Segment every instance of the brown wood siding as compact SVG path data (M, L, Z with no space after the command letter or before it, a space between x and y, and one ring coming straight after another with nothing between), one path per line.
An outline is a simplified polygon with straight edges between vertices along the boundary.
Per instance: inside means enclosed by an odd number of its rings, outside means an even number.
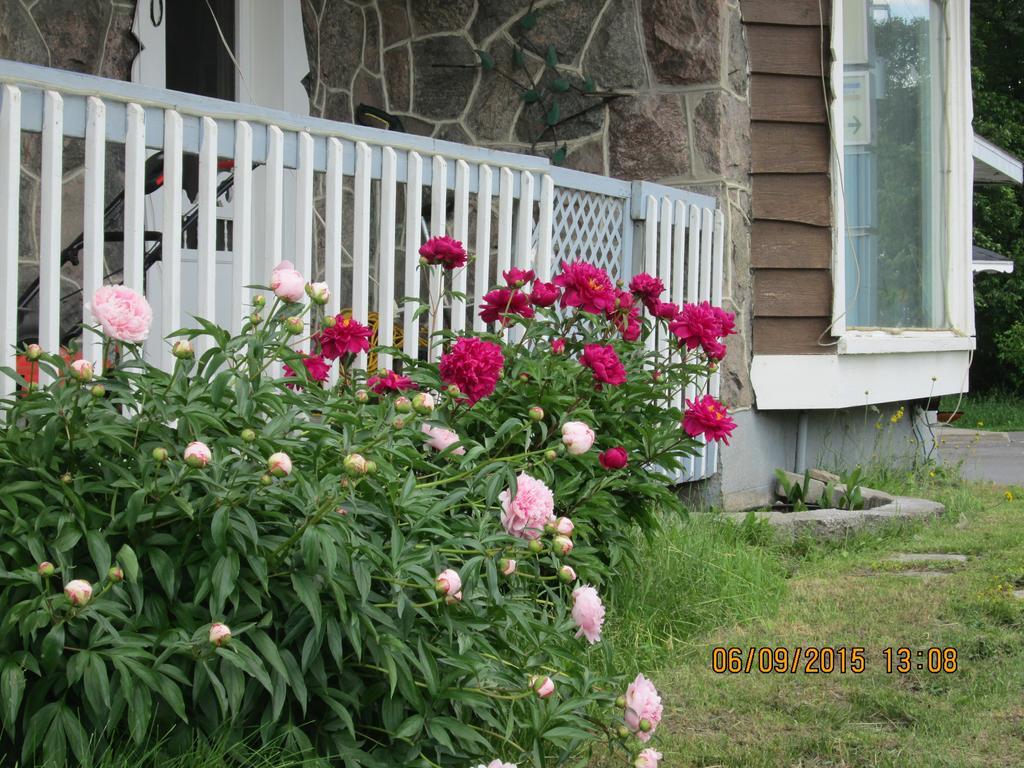
M752 268L754 273L753 350L755 354L835 354L829 334L833 299L831 145L827 115L826 83L821 76L830 70L830 3L813 0L740 0L747 37L751 75L750 87L752 158Z

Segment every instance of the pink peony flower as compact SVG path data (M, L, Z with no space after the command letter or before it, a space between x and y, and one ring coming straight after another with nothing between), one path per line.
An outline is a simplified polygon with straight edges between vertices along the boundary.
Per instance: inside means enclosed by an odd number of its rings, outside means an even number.
M440 265L449 270L459 268L465 265L467 258L467 254L462 242L447 236L436 236L431 238L419 248L419 254L428 265Z
M552 679L548 676L532 676L530 679L530 687L540 699L545 699L551 696L555 689L555 685Z
M473 337L464 337L457 340L450 351L442 356L439 365L440 376L445 383L457 386L460 392L465 396L463 401L472 405L493 393L504 365L504 358L498 344Z
M585 585L575 589L572 594L573 598L572 616L579 629L576 634L576 638L585 637L592 645L600 641L601 631L605 617L605 609L595 587Z
M535 278L535 274L533 270L526 270L514 267L502 273L507 285L511 288L518 288L522 287L528 283L533 282Z
M612 345L588 344L584 346L584 352L580 359L580 363L592 370L594 380L597 385L607 384L613 386L622 385L626 380L626 372Z
M288 476L292 470L292 462L288 454L281 452L275 452L268 458L267 465L267 469L270 474L279 477Z
M703 434L708 440L719 440L728 445L728 438L735 429L736 424L729 415L724 405L710 395L705 395L698 400L687 400L687 406L682 425L687 434L693 437Z
M212 459L212 453L209 447L205 443L197 441L192 441L186 448L184 452L184 459L187 464L194 468L204 468Z
M303 353L302 362L307 371L309 379L315 382L322 383L328 380L330 370L330 366L321 355L307 355ZM288 378L297 378L295 370L291 368L287 363L283 367L284 376ZM300 389L299 385L293 384L287 384L291 389Z
M474 768L517 768L516 764L508 763L504 762L499 759L496 759L486 765L480 764Z
M643 742L649 741L662 717L663 708L660 697L654 685L640 673L628 687L626 695L625 720L627 727Z
M504 528L510 535L529 540L535 540L543 534L545 524L554 519L554 495L544 482L521 472L517 477L517 488L514 498L509 490L502 491L499 497L502 507L501 521Z
M459 441L460 437L455 431L442 427L431 426L425 423L422 426L422 432L428 436L426 444L440 453ZM464 447L458 446L450 452L456 455L464 455L466 451Z
M93 365L88 361L80 359L72 362L70 366L76 379L82 382L87 382L93 378Z
M601 453L598 458L600 465L607 470L616 470L624 468L628 462L628 455L624 447L621 446L608 449Z
M367 384L371 391L379 395L383 395L390 392L399 392L411 389L417 389L416 385L411 379L400 375L390 370L386 370L382 372L378 370L378 375L371 377L367 380Z
M439 574L435 581L435 588L438 593L459 602L462 598L462 583L461 578L458 572L452 569L446 569Z
M138 293L122 285L100 287L93 296L90 307L92 315L100 324L105 335L116 340L132 343L140 343L148 337L152 318L152 311L146 299Z
M556 355L560 355L564 353L566 345L565 340L561 338L557 338L552 340L550 344L551 352Z
M210 625L209 634L209 642L215 646L219 647L228 643L232 636L230 628L226 624L220 623L214 623Z
M282 261L274 269L271 276L270 287L277 297L288 303L292 303L300 301L305 293L305 278L294 267L291 261Z
M659 762L663 758L663 754L651 748L646 748L639 753L634 762L634 768L658 768Z
M590 264L578 261L570 264L563 262L561 273L554 278L553 283L564 290L561 300L561 307L578 307L585 311L598 314L613 308L617 294L615 287L606 272Z
M629 285L629 289L653 314L655 306L659 303L661 294L664 292L665 288L662 280L647 273L641 273L634 276L631 280Z
M592 446L595 439L595 433L589 426L582 422L576 421L571 421L564 424L562 428L562 441L568 451L572 455L581 455L589 451Z
M340 358L344 355L361 353L369 351L372 332L370 328L348 317L339 314L335 316L335 324L320 331L315 338L319 343L323 357L329 360L334 360Z
M519 290L507 288L491 290L483 298L481 309L479 314L485 323L501 322L503 326L508 325L511 321L506 315L517 315L526 319L534 317L534 311L526 294Z
M87 580L76 579L67 583L64 588L64 592L67 597L73 606L85 606L90 600L93 593L92 585Z
M568 536L572 536L575 528L573 521L568 517L562 516L557 519L554 525L554 529L559 535Z
M545 282L537 280L535 281L530 295L530 299L534 306L541 307L550 307L558 301L560 293L558 288L551 282Z

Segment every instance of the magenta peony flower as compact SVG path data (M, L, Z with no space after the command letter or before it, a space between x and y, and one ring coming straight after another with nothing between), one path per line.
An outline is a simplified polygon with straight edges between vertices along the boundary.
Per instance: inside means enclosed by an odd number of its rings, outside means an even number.
M654 685L640 673L628 687L626 695L625 720L627 727L643 742L649 741L662 717L663 708L660 697Z
M606 312L606 315L626 341L635 341L639 338L642 328L640 321L641 312L630 292L620 291L613 309Z
M267 465L267 469L270 474L279 477L288 476L292 470L292 462L288 454L281 452L275 452L268 458Z
M562 272L554 278L553 283L564 290L561 300L561 307L578 307L585 311L598 314L613 308L617 294L615 287L606 272L592 265L578 261L570 264L562 263Z
M616 470L624 468L628 462L628 455L624 447L621 446L608 449L601 453L598 458L600 465L607 470Z
M294 267L293 263L287 260L281 262L273 269L270 282L270 287L277 297L288 303L292 303L300 301L305 293L305 278Z
M634 768L658 768L659 762L663 758L663 754L651 748L646 748L639 753L634 762Z
M735 314L724 310L720 307L711 307L719 324L719 329L717 334L719 338L724 338L735 333Z
M74 376L78 381L87 382L93 378L93 365L87 360L80 359L73 361L70 365Z
M212 459L212 453L209 447L205 443L198 441L192 441L186 448L184 452L184 460L190 467L197 468L204 468Z
M473 337L464 337L457 340L450 351L442 356L439 365L440 376L445 383L457 386L464 397L463 401L472 405L493 393L504 365L504 358L498 344Z
M668 302L658 302L651 311L658 318L672 320L679 314L680 309L676 304Z
M536 694L539 698L544 699L550 697L553 693L555 689L555 685L552 679L548 676L531 676L530 681L530 687Z
M73 606L85 606L90 600L93 593L92 585L87 580L76 579L67 583L64 588L64 592L67 597Z
M370 390L379 395L383 395L390 392L399 392L417 388L416 384L410 379L400 375L390 370L386 370L382 372L378 370L378 375L371 377L367 380L367 384Z
M461 578L458 572L452 569L446 569L439 574L435 581L435 588L438 593L459 602L462 598L462 583Z
M708 440L719 440L728 445L728 438L735 429L736 424L729 415L724 405L710 395L705 395L698 400L687 400L687 407L682 425L687 434L693 437L703 434Z
M209 634L209 642L215 646L219 647L228 643L232 636L230 628L226 624L220 623L214 623L210 625Z
M100 287L93 296L90 307L92 315L100 324L105 335L116 340L132 343L140 343L148 337L152 318L152 311L146 299L138 293L122 285Z
M556 355L560 355L564 353L566 345L565 340L561 338L557 338L552 340L550 344L551 352Z
M703 349L710 362L720 362L727 354L727 346L717 341L706 341L703 345Z
M308 376L312 381L322 383L328 380L330 370L330 366L321 355L307 355L303 353L302 362L307 371ZM283 367L284 376L288 378L297 378L295 370L291 368L287 363ZM291 389L300 389L301 387L295 384L287 384Z
M578 628L576 638L585 637L591 645L600 641L601 631L605 617L605 609L595 587L585 585L575 589L572 594L573 598L572 616Z
M571 455L581 455L589 451L592 446L595 439L595 433L589 426L582 422L576 421L571 421L564 424L562 428L562 441Z
M422 426L422 432L428 436L426 444L437 451L442 452L459 441L460 437L455 431L442 427L431 426L425 423ZM465 447L459 446L450 451L456 455L465 455Z
M437 236L429 238L419 249L419 254L428 265L440 265L449 270L459 268L465 265L467 258L467 254L462 242L447 236Z
M647 273L641 273L634 276L631 280L629 285L629 289L653 314L655 306L660 302L660 296L664 292L665 288L662 280Z
M626 380L626 372L612 345L588 344L584 346L584 352L580 359L580 363L592 370L594 380L597 385L607 384L613 386L622 385Z
M533 270L526 270L514 267L502 273L507 285L511 288L519 288L535 280L535 274Z
M527 319L534 317L534 311L526 294L519 290L507 288L491 290L484 297L479 315L486 323L501 322L503 326L507 325L512 321L505 315L517 315Z
M529 540L536 540L542 535L546 523L554 519L554 495L544 482L521 472L517 477L517 490L513 498L510 490L502 491L499 497L502 507L501 522L506 531L510 535Z
M685 304L674 319L670 323L670 331L679 338L681 343L691 350L703 345L705 342L717 340L720 328L720 322L709 302L703 302L699 304Z
M334 317L335 322L333 326L322 329L315 337L320 346L323 357L329 360L335 360L347 354L356 354L369 351L372 330L349 317L339 314Z
M554 283L535 280L530 296L530 299L533 305L539 307L550 307L558 301L560 295L559 290Z

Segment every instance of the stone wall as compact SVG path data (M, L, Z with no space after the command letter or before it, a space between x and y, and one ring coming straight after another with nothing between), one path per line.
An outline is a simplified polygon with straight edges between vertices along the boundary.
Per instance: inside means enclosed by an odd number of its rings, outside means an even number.
M139 49L138 43L131 31L136 3L111 0L0 0L0 58L124 80L130 79L132 63ZM38 134L25 134L22 141L22 180L20 194L20 243L19 294L37 274L39 251L40 144ZM66 138L63 150L63 184L62 247L70 242L83 230L84 141ZM67 265L62 274L61 294L73 296L62 307L63 326L67 328L81 317L81 298L74 293L81 285L81 268ZM110 144L106 160L106 196L108 200L123 188L123 153ZM38 318L32 313L26 315L20 327L22 338L35 337ZM109 247L107 271L120 268L121 258L120 248Z
M560 68L575 87L562 102L562 115L571 115L597 103L597 107L558 127L558 140L568 146L566 166L621 178L652 180L716 195L727 214L726 305L736 312L740 333L729 340L730 353L723 371L723 397L730 405L747 406L753 401L749 383L750 279L750 146L747 51L738 2L723 0L536 0L537 24L525 34L516 25L530 6L529 0L301 0L310 70L306 83L313 115L350 122L358 104L366 104L399 115L408 132L483 146L527 152L543 125L543 110L522 100L522 92L501 73L515 70L521 83L544 72L543 55L549 44L557 46ZM513 60L513 41L524 38L527 43L526 66L517 70ZM585 79L592 78L597 92L615 94L607 103L582 93ZM478 67L477 49L489 52L498 66L491 72ZM534 151L548 154L554 147L546 141Z

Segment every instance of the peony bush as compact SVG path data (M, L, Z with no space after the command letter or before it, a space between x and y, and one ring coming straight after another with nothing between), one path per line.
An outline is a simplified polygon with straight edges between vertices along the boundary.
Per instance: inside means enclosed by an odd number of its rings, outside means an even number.
M238 337L206 321L174 335L175 368L166 373L143 362L140 350L152 315L143 298L120 286L101 289L91 306L111 352L102 370L37 348L27 353L54 381L40 390L19 379L19 394L3 404L0 459L0 754L26 765L86 765L110 744L159 740L169 752L187 747L196 736L249 735L346 766L554 766L578 762L597 743L607 743L626 765L657 766L661 756L653 746L664 707L653 682L642 675L631 681L594 671L615 668L601 634L615 619L602 600L617 573L632 566L631 530L654 531L660 513L681 508L665 477L706 439L727 439L734 425L721 405L705 394L681 412L667 404L697 375L718 364L732 317L716 308L666 305L658 279L640 274L624 289L589 263L565 263L550 283L522 269L509 270L480 306L489 333L441 336L438 364L394 354L395 370L357 371L354 358L369 349L371 329L342 314L314 323L330 293L283 262L275 270ZM435 237L421 251L427 270L464 269L468 257L458 241Z

